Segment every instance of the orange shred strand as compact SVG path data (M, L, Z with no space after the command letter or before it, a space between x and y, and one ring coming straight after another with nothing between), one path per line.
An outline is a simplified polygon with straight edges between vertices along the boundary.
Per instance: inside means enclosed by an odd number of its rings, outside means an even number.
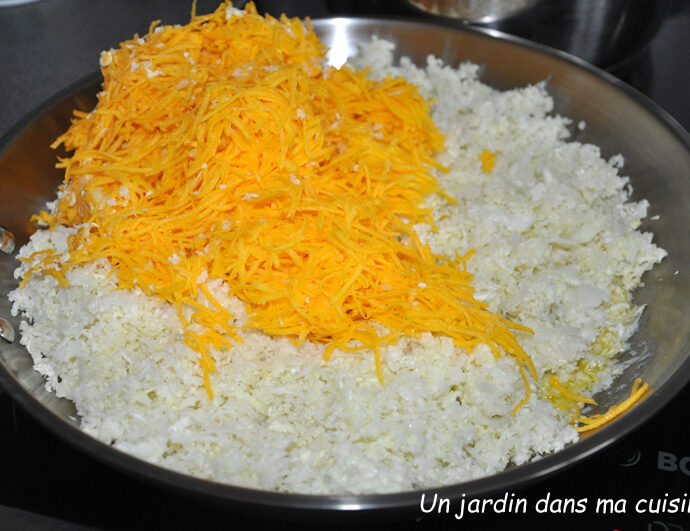
M602 426L623 414L637 404L640 400L647 392L649 388L648 382L643 384L641 379L637 378L634 382L632 387L630 396L622 402L609 408L604 414L600 414L589 416L580 416L575 420L582 425L576 426L576 430L581 433L593 430ZM593 401L590 403L596 403Z

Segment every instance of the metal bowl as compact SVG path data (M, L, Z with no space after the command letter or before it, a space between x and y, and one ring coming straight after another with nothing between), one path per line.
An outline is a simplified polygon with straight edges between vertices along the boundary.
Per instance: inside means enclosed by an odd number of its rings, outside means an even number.
M641 94L605 73L563 53L513 37L489 31L443 27L421 23L371 19L338 18L314 21L315 29L331 50L330 60L337 63L355 51L357 43L376 35L397 42L399 53L422 63L431 52L452 65L467 59L483 65L482 81L502 90L546 80L558 113L587 122L585 130L573 127L573 140L598 144L605 158L622 152L626 159L625 172L629 175L635 191L633 199L647 198L651 202L650 216L661 216L643 229L654 230L656 242L669 252L669 257L643 278L645 285L636 294L636 302L647 305L637 334L632 338L630 350L621 355L630 365L609 390L595 397L603 410L627 397L633 377L641 376L653 391L631 411L564 450L541 459L486 478L436 488L427 492L450 498L505 492L558 472L608 446L651 418L687 383L690 376L690 345L689 248L690 205L690 137L676 122ZM49 429L79 449L119 469L184 493L245 510L260 510L270 506L291 510L300 517L318 518L354 512L360 516L382 515L387 511L418 510L421 492L352 496L317 496L259 491L203 480L166 470L120 452L81 432L72 403L45 391L41 376L33 370L30 357L18 341L0 344L0 382L13 398ZM100 79L94 76L53 98L10 131L0 142L0 195L3 205L0 222L14 232L18 246L25 243L31 230L28 218L52 198L63 175L54 168L56 154L47 146L67 127L73 107L88 111L95 103ZM5 294L17 285L11 274L17 263L6 256L0 257L0 317L9 318L10 307ZM17 319L8 319L16 327Z
M478 25L487 28L497 29L566 51L596 65L613 70L622 67L649 43L671 10L673 0L413 0L403 0L403 3L418 14L433 16L451 23Z
M405 3L414 8L430 14L461 20L466 23L481 24L497 24L516 16L542 0L405 0Z

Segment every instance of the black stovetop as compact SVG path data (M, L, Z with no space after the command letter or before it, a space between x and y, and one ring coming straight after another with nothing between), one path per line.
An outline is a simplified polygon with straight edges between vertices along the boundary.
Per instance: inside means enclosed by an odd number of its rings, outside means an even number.
M280 513L243 514L242 509L211 506L123 474L71 448L39 425L0 389L0 529L123 529L280 527L290 526ZM673 531L690 530L690 508L682 512L653 512L659 503L676 498L690 506L690 427L687 420L690 389L688 385L665 409L644 426L606 450L573 467L509 495L529 500L528 514L466 515L459 521L454 517L460 506L452 506L451 513L432 517L422 513L394 524L396 529L451 527L458 529L510 529L557 528L561 530L628 530ZM144 32L150 20L161 18L166 22L183 22L189 13L189 2L172 2L168 0L89 2L82 0L45 0L24 6L0 8L0 103L0 134L47 97L95 69L97 53L130 36L135 31ZM690 1L676 0L675 8L647 49L625 68L613 73L647 95L690 130L690 73ZM274 0L257 2L261 11L318 16L349 14L399 14L394 1L374 0L367 2ZM595 512L598 498L613 500L608 515ZM199 0L198 12L211 11L216 1ZM537 513L533 507L548 496L548 513ZM356 526L379 529L386 526L380 523ZM572 509L587 508L581 515Z

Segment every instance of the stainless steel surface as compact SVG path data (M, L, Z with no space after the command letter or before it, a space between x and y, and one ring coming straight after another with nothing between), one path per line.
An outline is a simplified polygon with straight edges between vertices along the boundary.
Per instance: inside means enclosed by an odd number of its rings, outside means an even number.
M0 0L0 8L5 7L18 6L16 5L28 4L33 2L40 1L41 0Z
M10 255L15 249L15 242L14 235L8 230L4 227L0 226L0 251Z
M483 65L482 79L501 90L546 80L555 101L556 111L573 118L573 140L598 143L605 158L621 152L626 158L625 173L629 175L635 191L633 199L648 198L651 204L650 216L660 215L658 220L647 222L642 228L655 231L655 241L670 252L668 258L644 278L645 286L636 294L637 301L647 305L640 327L623 359L631 364L608 392L595 396L602 411L626 397L634 377L641 376L654 389L647 398L627 414L561 452L488 478L432 489L440 496L455 497L461 492L471 496L500 491L553 474L613 443L656 413L690 378L690 312L689 281L690 181L686 178L690 164L690 139L687 133L654 104L616 79L581 62L554 51L507 36L493 36L486 32L393 21L339 18L314 22L316 30L340 58L355 51L357 43L374 35L398 42L398 52L420 63L432 52L452 64L469 59ZM381 511L419 507L419 492L360 496L310 496L257 491L213 483L168 471L116 451L79 431L73 404L46 392L27 352L17 342L0 345L0 382L13 397L51 430L88 453L113 466L162 485L223 503L249 504L257 507L272 506L318 514L329 511ZM47 146L68 124L72 107L88 110L94 103L99 84L95 78L55 98L35 115L39 118L9 132L0 144L0 198L12 191L15 200L3 206L3 214L12 225L19 246L25 243L32 228L27 219L52 197L62 175L54 168L55 154ZM16 285L12 272L17 263L8 256L0 256L0 315L9 315L9 304L4 295ZM588 123L584 131L575 126L581 119Z
M507 32L566 51L598 66L612 68L630 59L650 41L670 11L672 0L422 0L403 0L420 13L428 14L465 24L474 24Z
M526 8L531 6L541 0L409 0L410 5L432 14L459 19L473 23L492 23L514 16Z

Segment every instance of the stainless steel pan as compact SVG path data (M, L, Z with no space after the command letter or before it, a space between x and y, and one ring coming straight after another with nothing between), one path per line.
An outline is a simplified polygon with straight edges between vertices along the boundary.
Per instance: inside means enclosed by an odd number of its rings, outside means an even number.
M626 158L625 170L635 188L634 199L646 198L651 202L650 216L659 215L659 219L643 229L654 230L656 242L670 253L666 260L643 278L645 285L636 295L637 302L647 304L640 329L623 358L635 360L607 392L595 397L603 410L627 397L632 380L640 375L653 389L646 399L622 417L558 453L488 478L433 489L439 496L484 495L516 488L562 470L598 451L637 428L662 408L690 378L690 283L688 233L690 226L690 137L676 122L643 96L607 74L562 53L495 32L443 27L403 21L340 18L314 21L315 28L332 51L335 62L356 50L356 43L376 35L396 41L399 53L422 63L430 52L453 64L467 59L483 65L482 80L502 90L548 79L548 88L555 99L557 112L571 117L575 125L582 119L588 124L583 132L573 125L573 139L600 145L605 158L621 152ZM168 471L124 454L82 433L72 404L45 391L41 377L34 370L29 356L16 339L13 343L0 342L0 380L5 389L38 420L68 442L112 466L162 485L224 504L241 504L243 508L281 507L312 516L357 510L364 514L419 507L420 492L357 496L310 496L259 491L219 484ZM54 97L7 134L0 143L0 223L14 232L18 245L25 243L31 230L28 218L52 198L62 175L53 168L56 155L48 146L68 125L72 108L91 109L100 82L95 76ZM17 284L11 274L17 263L7 256L0 256L0 315L16 327L5 294Z

